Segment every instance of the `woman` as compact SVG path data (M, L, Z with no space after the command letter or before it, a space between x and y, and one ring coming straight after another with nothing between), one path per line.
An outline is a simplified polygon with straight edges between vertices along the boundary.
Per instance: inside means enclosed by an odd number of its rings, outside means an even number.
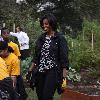
M35 54L32 61L32 65L29 70L31 72L36 67L38 67L38 71L36 81L36 91L38 98L38 100L53 100L53 97L58 84L59 84L59 81L61 85L62 81L62 77L66 77L68 68L68 50L67 43L64 37L58 32L57 31L57 22L55 16L51 14L48 14L41 18L40 23L41 28L44 30L44 33L40 36L36 42L35 53Z
M21 58L20 56L21 60L25 60L29 55L28 56L29 52L28 54L29 50L29 38L27 34L28 33L23 32L23 29L19 26L17 26L16 29L17 33L10 32L10 35L17 37L20 47Z

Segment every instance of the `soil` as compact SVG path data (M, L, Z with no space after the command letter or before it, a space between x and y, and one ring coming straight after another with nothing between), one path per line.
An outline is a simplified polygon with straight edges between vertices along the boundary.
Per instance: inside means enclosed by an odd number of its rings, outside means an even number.
M77 91L90 95L100 95L100 76L92 75L90 74L91 70L89 69L81 69L80 73L81 77L81 81L80 82L76 82L68 81L68 88L72 89L73 90Z

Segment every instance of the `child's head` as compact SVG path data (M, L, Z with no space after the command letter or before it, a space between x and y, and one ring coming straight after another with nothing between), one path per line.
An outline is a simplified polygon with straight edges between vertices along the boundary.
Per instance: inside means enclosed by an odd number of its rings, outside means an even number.
M2 38L6 41L10 40L9 39L10 34L8 29L5 27L1 29L1 34Z

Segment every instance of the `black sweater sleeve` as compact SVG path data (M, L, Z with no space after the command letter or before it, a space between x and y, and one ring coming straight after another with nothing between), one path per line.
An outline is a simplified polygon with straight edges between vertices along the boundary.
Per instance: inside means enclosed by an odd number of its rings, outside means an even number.
M38 58L38 50L37 49L38 39L35 43L34 52L32 62L36 64L37 64Z
M60 35L59 46L59 52L60 64L62 68L66 68L68 70L69 69L69 65L68 54L68 47L67 42L64 36L62 35Z

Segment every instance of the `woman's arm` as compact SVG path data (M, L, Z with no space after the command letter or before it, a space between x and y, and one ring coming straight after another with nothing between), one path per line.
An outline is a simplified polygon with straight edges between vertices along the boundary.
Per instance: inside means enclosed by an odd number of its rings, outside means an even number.
M10 35L13 36L17 37L18 34L16 33L10 32Z
M33 61L29 69L30 72L33 72L31 71L35 69L34 68L36 67L36 65Z
M63 77L66 77L68 72L69 66L68 53L68 47L67 42L64 36L61 35L60 37L59 48L59 55L61 68L63 69Z

